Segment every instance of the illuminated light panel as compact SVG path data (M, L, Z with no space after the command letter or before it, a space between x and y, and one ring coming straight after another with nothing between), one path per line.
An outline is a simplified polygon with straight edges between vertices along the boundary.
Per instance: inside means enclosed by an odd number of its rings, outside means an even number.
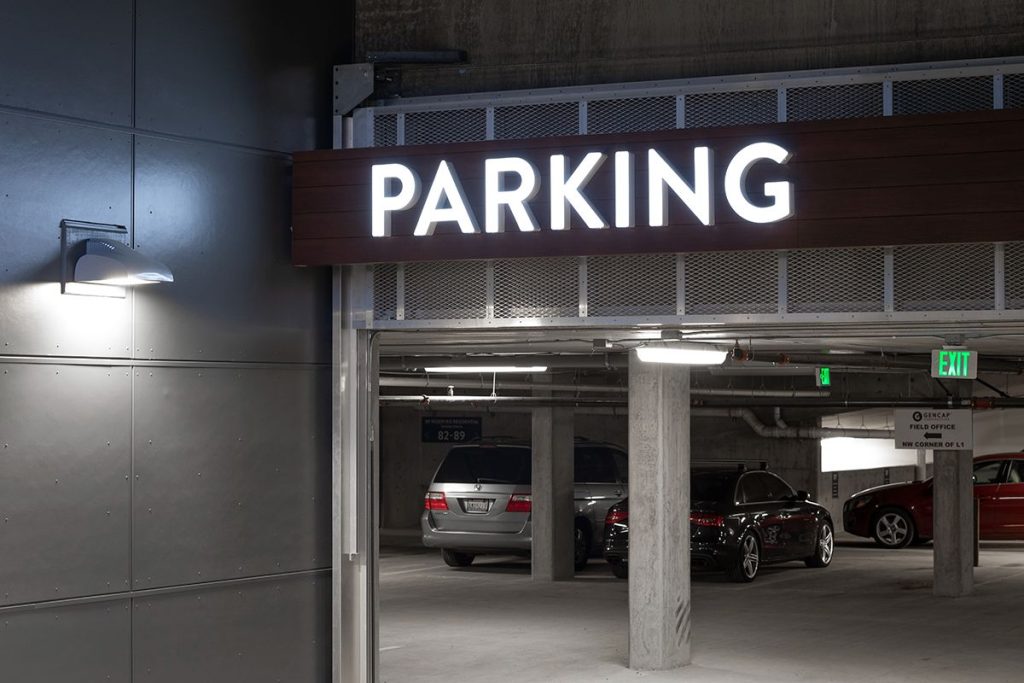
M636 348L638 359L644 362L685 365L718 365L723 364L729 352L708 346L697 346L689 347L675 346L671 347L663 346L646 346Z
M427 367L423 369L429 373L443 373L447 374L464 373L542 373L548 370L547 366L518 366L511 365L507 366L445 366Z

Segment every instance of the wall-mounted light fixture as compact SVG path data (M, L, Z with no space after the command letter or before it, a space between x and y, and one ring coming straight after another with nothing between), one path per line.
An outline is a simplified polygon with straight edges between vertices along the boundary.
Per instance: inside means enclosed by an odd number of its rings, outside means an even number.
M691 344L685 345L680 345L666 346L645 346L636 348L638 359L644 362L689 365L719 365L725 362L728 351L719 349L710 345Z
M125 297L125 287L164 282L173 282L173 274L165 264L135 251L127 244L128 232L125 226L66 220L61 221L61 293Z
M505 366L463 365L457 366L445 366L427 367L423 369L429 373L441 373L445 374L462 373L499 374L500 373L542 373L547 371L547 366L523 366L509 365Z

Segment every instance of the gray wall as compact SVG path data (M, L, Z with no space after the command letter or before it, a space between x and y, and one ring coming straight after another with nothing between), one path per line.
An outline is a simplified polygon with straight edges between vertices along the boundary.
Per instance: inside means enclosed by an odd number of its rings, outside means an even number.
M435 471L451 445L421 442L420 418L429 413L407 408L386 408L381 410L381 526L386 529L418 529L424 494ZM769 439L758 437L740 420L702 418L694 418L691 433L692 461L746 460L751 468L762 460L794 486L817 495L820 460L820 448L817 440ZM628 420L626 415L590 414L582 411L575 416L575 436L628 446ZM484 436L509 436L529 441L531 434L531 415L527 412L484 412L468 410L457 413L461 416L481 415ZM451 416L456 413L445 411L438 415Z
M370 50L432 50L454 48L469 51L468 64L435 66L407 66L386 69L389 80L379 88L378 94L422 95L764 72L1003 56L1017 54L1024 36L1024 16L1018 0L864 0L853 2L834 0L763 0L742 2L653 0L626 2L611 0L522 0L515 2L464 0L357 0L356 58L361 60Z
M330 146L330 69L351 38L338 4L320 0L255 4L239 0L42 0L9 7L0 26L0 405L0 680L24 683L63 681L326 681L329 669L330 431L330 290L327 272L295 269L289 263L290 150ZM136 248L169 264L177 281L110 299L59 294L59 221L64 218L127 225Z

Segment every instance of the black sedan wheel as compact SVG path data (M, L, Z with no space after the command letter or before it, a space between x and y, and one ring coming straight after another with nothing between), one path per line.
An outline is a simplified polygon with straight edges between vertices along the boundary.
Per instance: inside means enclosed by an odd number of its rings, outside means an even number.
M805 564L809 567L822 568L829 566L832 560L834 548L834 536L832 528L828 523L822 523L818 531L815 548L815 554L805 560Z
M582 571L586 566L588 561L590 548L588 531L580 525L575 526L574 549L574 567L576 571Z
M912 519L906 511L896 508L888 508L882 510L878 513L872 526L872 534L875 541L883 547L891 549L904 548L912 542L915 536L915 527Z
M474 554L458 552L446 549L441 550L443 561L450 567L466 567L471 565L475 557Z
M739 551L733 566L727 570L727 575L730 580L738 582L751 582L756 578L760 565L760 544L756 536L748 530L740 540Z
M620 579L628 579L628 563L624 561L615 561L610 563L611 569L614 576Z

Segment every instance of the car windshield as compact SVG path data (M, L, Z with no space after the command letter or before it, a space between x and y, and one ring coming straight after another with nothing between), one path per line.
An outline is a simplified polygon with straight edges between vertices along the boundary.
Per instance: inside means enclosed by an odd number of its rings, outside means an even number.
M733 475L724 473L694 474L691 479L691 502L721 502L732 498L732 492Z
M454 448L449 452L434 478L435 483L506 484L531 485L531 453L529 449L520 447L494 446L469 446Z

